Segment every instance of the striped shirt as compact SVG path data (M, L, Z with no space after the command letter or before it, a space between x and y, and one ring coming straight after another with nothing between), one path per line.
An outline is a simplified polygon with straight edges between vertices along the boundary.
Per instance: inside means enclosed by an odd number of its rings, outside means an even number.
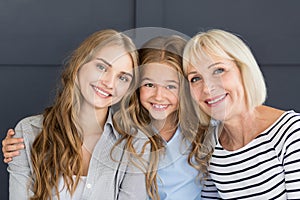
M269 127L247 145L235 151L228 151L222 148L221 144L217 142L210 162L209 171L211 177L205 182L202 191L202 198L205 199L279 199L300 199L300 114L293 111L289 111L284 113Z

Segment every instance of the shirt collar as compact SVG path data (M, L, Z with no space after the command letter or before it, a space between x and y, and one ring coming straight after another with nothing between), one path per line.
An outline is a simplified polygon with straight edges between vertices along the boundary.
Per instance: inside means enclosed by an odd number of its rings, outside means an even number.
M112 132L116 139L119 139L121 137L119 133L118 133L114 127L113 122L113 110L110 108L109 107L107 119L104 126L104 130L108 129L109 130ZM41 114L40 117L35 117L30 120L30 124L38 128L43 128L43 120L44 118Z
M105 132L107 128L112 132L116 139L119 139L121 137L119 133L118 133L114 127L113 122L113 111L111 108L108 110L108 114L107 119L104 126L104 132Z

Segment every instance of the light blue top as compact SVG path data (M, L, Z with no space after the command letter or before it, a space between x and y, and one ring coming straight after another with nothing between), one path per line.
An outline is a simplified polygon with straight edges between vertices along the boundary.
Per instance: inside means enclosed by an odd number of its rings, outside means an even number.
M173 137L166 144L166 151L164 155L162 155L159 165L158 174L158 189L161 200L180 200L184 199L193 200L197 200L201 199L201 191L202 187L200 183L199 179L197 179L198 172L196 169L189 165L187 160L190 149L190 144L186 142L183 142L183 137L180 132L180 128L178 128L175 133Z

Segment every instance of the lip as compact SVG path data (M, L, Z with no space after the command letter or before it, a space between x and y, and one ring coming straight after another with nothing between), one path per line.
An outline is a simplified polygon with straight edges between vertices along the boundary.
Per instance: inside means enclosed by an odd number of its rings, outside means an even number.
M226 94L219 95L209 99L206 99L205 102L208 106L212 107L216 106L221 103L225 100L228 94L229 93L224 93Z
M93 89L96 93L97 95L103 98L107 98L112 96L113 95L109 92L101 88L94 85L91 85Z

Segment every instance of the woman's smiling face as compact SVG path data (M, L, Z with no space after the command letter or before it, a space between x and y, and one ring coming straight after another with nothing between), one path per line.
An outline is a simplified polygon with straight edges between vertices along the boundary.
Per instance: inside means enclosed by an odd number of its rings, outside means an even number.
M210 56L210 58L202 56L194 66L189 66L187 69L187 73L191 91L193 97L199 105L204 112L216 119L221 120L225 120L229 119L235 115L238 114L246 109L246 101L244 88L242 79L240 71L238 67L235 62L227 59L223 59Z
M124 95L127 91L133 77L133 63L131 58L129 54L124 49L117 46L109 46L103 48L96 53L93 59L89 62L83 65L79 70L77 78L79 87L83 97L83 104L89 104L96 108L106 108L118 102Z

